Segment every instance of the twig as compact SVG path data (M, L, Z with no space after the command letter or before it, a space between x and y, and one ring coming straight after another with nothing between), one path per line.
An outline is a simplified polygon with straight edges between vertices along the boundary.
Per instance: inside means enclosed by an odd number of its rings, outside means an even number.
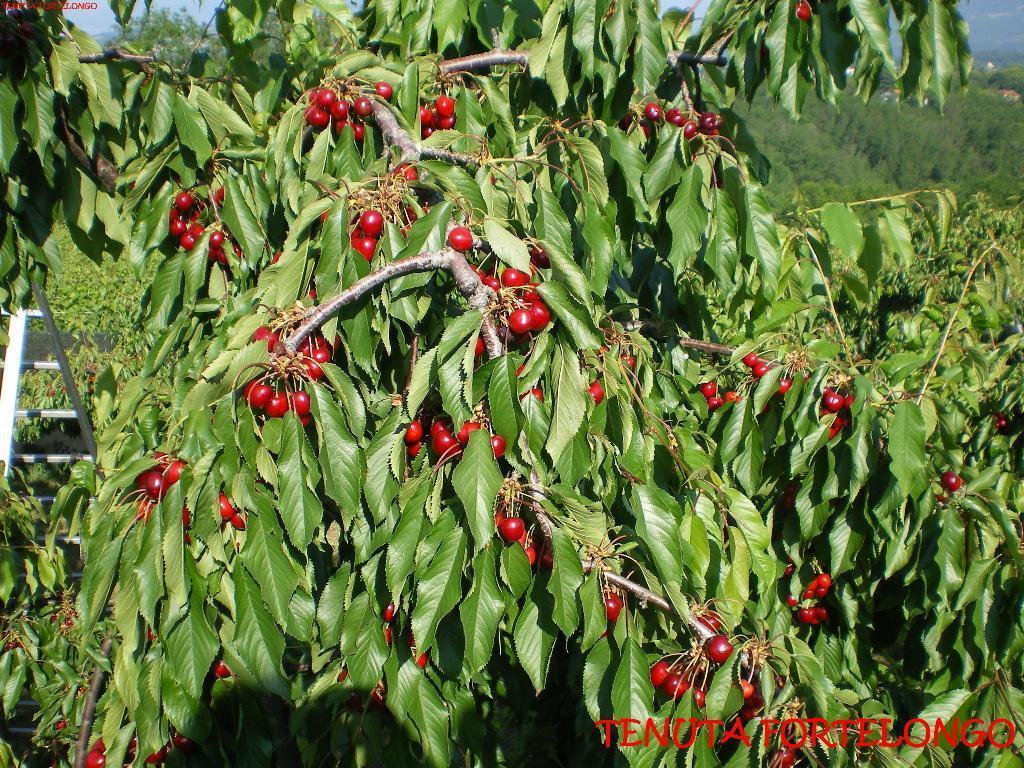
M808 248L812 259L820 275L825 289L830 311L833 321L838 333L841 344L846 353L847 359L851 364L853 361L853 356L847 341L845 333L834 302L829 280L819 259L813 246L808 243Z
M83 709L79 735L76 746L76 754L74 768L84 768L91 734L92 725L98 700L101 694L106 674L102 664L98 664L93 675ZM101 644L100 652L104 658L108 657L111 651L112 643L112 638L108 635Z
M670 65L674 67L683 64L691 64L720 67L726 66L728 62L727 57L721 53L715 53L711 55L704 55L686 51L679 50L668 52L668 61Z
M157 61L155 56L144 54L134 54L119 48L108 48L97 54L87 54L79 56L79 63L99 63L118 60L136 63L153 63Z
M941 357L944 352L947 343L954 323L961 308L974 275L979 267L995 247L995 243L985 249L974 262L969 270L956 305L948 320L943 332L940 343L915 400L916 404L920 405L926 393L928 383L936 371Z
M693 349L713 354L724 355L732 355L735 351L736 347L690 338L680 338L678 341L679 346L686 348Z
M283 343L283 349L294 354L302 342L345 306L360 299L391 280L413 273L444 270L451 273L458 289L468 300L470 307L484 313L489 309L492 295L491 289L485 286L462 254L449 247L436 252L427 252L393 262L362 278L329 300L307 311L301 324ZM503 347L493 323L488 317L483 323L481 332L490 358L502 355Z
M75 162L95 180L109 196L114 194L119 171L116 165L106 158L98 154L95 158L91 158L77 138L68 126L62 101L58 98L54 103L54 115L60 137L68 149Z
M499 49L487 52L441 61L438 66L441 72L447 74L480 70L505 65L518 65L526 69L528 65L528 51L505 50Z
M385 143L399 148L402 162L414 162L421 159L432 159L441 160L461 165L478 165L478 160L471 156L435 147L424 146L418 142L414 141L408 133L398 122L396 117L386 105L378 100L373 103L373 113L375 121L380 129Z

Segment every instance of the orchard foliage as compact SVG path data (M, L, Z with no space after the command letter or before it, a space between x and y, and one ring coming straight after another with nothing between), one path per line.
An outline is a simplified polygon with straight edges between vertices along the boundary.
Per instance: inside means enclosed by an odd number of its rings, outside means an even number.
M693 714L739 722L756 735L761 716L1017 717L1021 707L1021 398L1018 264L999 234L952 241L953 198L935 191L774 216L761 185L762 163L731 106L762 87L794 114L811 91L831 102L848 78L867 97L887 74L908 98L943 100L970 62L953 1L812 2L810 16L789 1L713 2L699 31L649 2L380 1L355 18L340 4L227 3L217 22L227 64L177 71L145 56L100 48L48 17L1 84L13 109L0 140L8 188L4 244L10 297L22 297L33 269L58 266L47 235L59 215L92 253L112 248L154 274L144 311L153 340L139 376L106 385L97 467L78 467L55 512L81 524L85 565L69 662L86 675L103 637L112 639L94 722L83 716L88 696L33 688L47 718L68 720L61 734L39 731L36 741L90 764L339 765L583 763L782 765L794 759L854 765L856 749L788 754L779 745L605 752L594 735L595 719ZM923 259L947 269L897 324L870 328L896 276L911 273ZM55 652L33 641L2 656L8 671ZM911 764L949 760L939 749L900 753ZM1008 766L1014 755L993 750L963 758ZM4 628L27 632L31 616Z

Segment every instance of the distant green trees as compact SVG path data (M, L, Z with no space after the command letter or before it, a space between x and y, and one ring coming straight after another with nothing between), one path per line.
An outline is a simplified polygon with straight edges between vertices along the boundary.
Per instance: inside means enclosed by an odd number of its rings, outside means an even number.
M749 127L772 168L770 189L776 203L785 205L797 197L814 204L833 199L852 200L926 187L949 187L961 195L984 193L1000 206L1011 205L1024 197L1024 103L1014 103L998 92L1008 88L1024 95L1024 67L1017 66L974 75L967 93L950 100L943 114L933 107L918 109L898 105L883 92L868 104L847 98L838 112L820 102L809 101L802 120L794 125L781 110L774 110L765 98L758 98L748 111Z

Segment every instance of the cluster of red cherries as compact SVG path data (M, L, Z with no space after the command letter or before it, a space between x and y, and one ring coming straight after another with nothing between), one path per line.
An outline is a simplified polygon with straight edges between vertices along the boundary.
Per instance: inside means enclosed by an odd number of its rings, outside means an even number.
M308 125L317 130L324 129L330 125L335 134L340 133L346 126L350 127L356 141L362 141L365 136L365 125L363 118L369 117L373 112L372 100L364 95L358 96L350 102L340 96L332 87L319 87L308 92L309 104L305 111L305 119ZM393 88L388 82L379 81L374 88L376 95L387 102L393 94Z
M1001 434L1005 434L1009 432L1011 423L1010 419L1005 412L998 412L993 415L993 426L996 431Z
M0 57L14 58L21 54L21 48L35 37L36 31L33 21L38 19L38 11L32 8L24 8L12 7L7 10L5 14L0 14Z
M643 107L643 118L638 121L633 112L628 113L619 121L619 129L628 132L637 121L648 139L663 121L682 129L684 139L691 140L699 134L710 136L717 136L724 123L722 116L712 111L687 114L677 107L671 107L666 110L657 101L650 101Z
M534 248L531 258L533 275L512 267L504 267L499 274L496 269L489 273L478 267L473 268L483 283L496 292L507 297L504 323L518 341L529 340L531 333L538 333L546 329L552 318L550 310L537 291L536 270L537 262L550 264L547 254L541 249ZM473 250L476 240L468 228L459 226L451 229L448 235L448 243L451 248L462 253ZM483 348L481 340L478 344L478 353L482 353Z
M138 502L138 512L135 519L147 522L154 508L170 489L180 478L182 471L186 465L184 461L175 458L163 452L156 452L154 456L158 466L140 473L136 478L135 482L136 488L142 495ZM182 512L182 522L187 527L190 523L190 513L186 505Z
M385 228L385 219L383 213L374 209L369 209L359 215L350 236L350 243L353 249L360 253L368 262L372 261L378 240Z
M460 429L453 434L451 421L443 417L433 419L430 428L430 437L431 447L436 456L442 461L459 455L467 444L471 433L484 427L482 423L473 420L464 422ZM422 448L425 436L423 422L419 419L414 419L406 428L404 439L409 457L414 459ZM504 437L496 433L491 435L490 442L495 459L504 455L507 445Z
M522 547L531 567L539 563L539 569L544 570L550 570L553 566L553 555L551 549L547 546L542 546L539 553L526 527L525 521L517 515L507 515L500 511L496 511L494 518L497 534L506 545L518 543ZM616 619L619 614L615 612Z
M828 621L829 615L827 608L821 604L813 602L807 605L806 601L820 600L826 597L833 583L830 574L826 572L817 574L813 580L807 585L802 594L802 600L805 604L800 606L801 601L791 594L786 597L786 605L794 610L794 620L801 624L812 625L818 625ZM791 575L795 566L791 564L787 566L786 575Z
M850 409L855 399L854 394L846 394L829 387L824 390L821 401L821 417L834 415L834 419L829 429L829 440L834 439L852 420Z
M392 642L392 638L393 634L391 625L397 614L397 607L392 601L385 608L382 614L384 622L383 634L386 644L390 646ZM415 653L416 646L414 634L410 628L407 634L407 639L410 650L416 657L416 663L421 669L426 668L430 660L429 650L418 654ZM343 670L338 679L342 683L347 676L347 670Z
M156 765L164 763L172 751L177 750L184 755L190 755L196 750L197 746L196 742L172 730L170 740L156 752L152 753L143 761L147 765ZM105 743L101 737L96 740L86 756L85 763L86 768L105 768L107 764ZM137 737L133 735L125 755L125 765L130 765L134 760L138 745Z
M296 414L304 427L312 421L310 396L302 389L293 389L275 378L264 376L250 382L243 390L243 397L254 412L262 412L267 418L280 418L290 411ZM311 380L320 379L323 375L322 364L329 362L333 357L333 346L320 332L309 336L298 349L305 377ZM268 350L273 351L280 339L280 335L268 326L261 326L253 333L252 340L266 342Z
M650 680L655 687L674 700L681 699L690 690L696 705L701 708L705 705L706 689L700 686L698 680L707 670L706 664L721 665L730 657L734 649L728 637L723 634L716 634L707 639L703 647L702 661L696 663L677 660L670 662L663 659L655 663L650 669Z
M733 390L726 391L723 396L719 396L719 388L717 382L707 381L699 384L699 390L705 398L709 412L713 413L726 404L740 402L743 397ZM750 352L742 358L743 364L750 369L752 378L759 379L766 375L773 367L772 363L761 358L756 353ZM785 395L791 388L794 380L788 377L784 377L779 380L777 393L780 397Z
M183 250L190 252L205 232L206 227L198 221L208 207L207 203L190 192L182 191L177 194L169 214L170 219L168 228L169 236L175 239ZM216 229L210 233L208 253L208 260L225 265L229 264L225 251L225 245L231 245L236 258L240 258L242 254L240 246L227 240L224 230ZM214 193L214 203L218 206L223 204L225 192L223 186Z
M450 130L455 128L457 119L455 114L456 104L455 100L449 96L443 94L438 96L433 105L423 104L420 108L419 113L421 129L421 137L425 139L432 135L435 130Z

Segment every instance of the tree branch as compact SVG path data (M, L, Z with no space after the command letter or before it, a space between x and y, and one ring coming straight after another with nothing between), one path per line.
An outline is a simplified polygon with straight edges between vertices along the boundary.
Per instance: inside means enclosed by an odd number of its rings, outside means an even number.
M116 165L101 155L91 158L72 131L67 123L62 101L58 98L54 103L54 113L59 135L75 162L100 185L109 196L114 194L119 171Z
M74 768L84 768L91 734L92 725L98 700L101 694L106 674L102 664L98 663L93 675L83 710L79 735L76 746L76 754ZM101 644L100 652L104 658L108 658L112 647L112 638L108 635Z
M99 63L118 60L136 63L153 63L157 61L156 57L150 55L134 54L119 48L108 48L97 54L88 54L79 56L79 63Z
M436 252L427 252L393 262L362 278L329 300L307 311L301 324L283 343L283 349L294 354L302 342L344 307L364 297L391 280L410 274L442 269L451 273L458 289L467 299L470 306L484 314L489 308L493 291L482 283L479 277L462 254L449 247ZM482 326L482 335L490 358L502 355L503 348L495 327L490 318L486 318Z
M684 348L693 349L713 354L724 355L732 355L736 347L701 340L683 337L678 340L678 344Z
M471 156L435 147L424 146L414 140L402 126L398 123L397 119L388 106L378 100L373 102L373 115L387 145L398 147L401 153L401 162L413 162L423 159L436 159L460 165L478 165L478 160Z
M461 57L440 62L439 67L440 71L446 74L474 71L505 65L518 65L528 69L528 52L511 50L496 49L488 52Z
M725 55L720 53L709 55L704 55L680 50L668 52L668 61L670 65L674 67L683 64L694 64L707 66L724 67L727 63L727 59Z

